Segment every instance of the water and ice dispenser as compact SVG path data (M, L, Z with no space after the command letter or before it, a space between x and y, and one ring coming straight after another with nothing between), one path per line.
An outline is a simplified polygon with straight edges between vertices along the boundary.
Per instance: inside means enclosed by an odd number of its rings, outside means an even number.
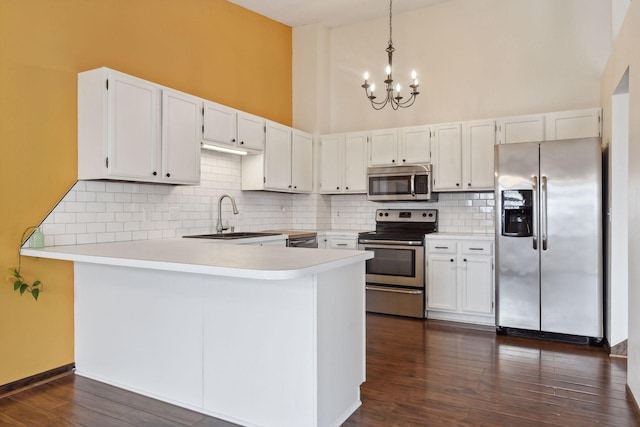
M533 232L533 207L532 200L533 190L503 190L501 195L502 199L502 235L516 237L531 237Z

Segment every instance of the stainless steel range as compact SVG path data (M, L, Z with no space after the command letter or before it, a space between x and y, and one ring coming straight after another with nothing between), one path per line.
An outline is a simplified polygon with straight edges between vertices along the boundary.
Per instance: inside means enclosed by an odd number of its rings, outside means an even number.
M359 233L359 249L373 251L376 256L366 262L366 311L422 318L425 318L425 285L424 258L425 234L437 231L437 209L377 209L376 214L376 231Z

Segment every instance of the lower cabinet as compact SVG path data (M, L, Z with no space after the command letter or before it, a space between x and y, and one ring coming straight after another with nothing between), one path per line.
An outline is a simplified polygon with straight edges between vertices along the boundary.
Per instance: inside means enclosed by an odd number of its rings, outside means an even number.
M481 236L449 236L436 235L427 237L426 267L425 265L427 284L427 318L494 325L494 283L493 238Z
M357 248L358 232L340 232L329 231L318 233L318 248L335 249L347 249L356 250Z

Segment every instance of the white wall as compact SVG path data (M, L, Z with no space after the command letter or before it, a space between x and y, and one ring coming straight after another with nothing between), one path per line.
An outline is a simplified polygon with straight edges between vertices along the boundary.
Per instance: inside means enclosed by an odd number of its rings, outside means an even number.
M407 88L410 70L415 68L419 75L421 93L413 108L397 111L373 111L361 88L363 72L368 70L377 87L381 88L386 58L385 50L389 36L387 18L331 29L331 132L338 132L497 117L540 112L588 108L600 105L599 81L611 47L611 9L609 1L595 0L453 0L410 13L394 14L393 24L394 60L394 78ZM303 91L294 86L294 93Z
M640 257L640 168L632 166L640 163L640 91L637 86L640 81L640 24L640 1L635 1L630 4L601 80L602 95L604 143L611 141L611 125L612 96L628 67L629 70L629 127L628 131L629 145L628 165L630 165L628 175L628 253L629 265L628 278L629 282L628 309L629 317L628 330L629 334L628 343L627 382L637 402L640 397L640 309L640 265L637 261Z

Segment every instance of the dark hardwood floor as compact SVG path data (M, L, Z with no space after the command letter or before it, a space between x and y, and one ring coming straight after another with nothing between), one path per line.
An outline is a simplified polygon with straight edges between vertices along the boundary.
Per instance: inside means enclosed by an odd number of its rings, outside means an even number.
M344 427L397 426L640 426L640 416L625 388L626 359L610 358L603 348L495 335L494 330L434 321L426 321L369 314L367 318L367 382L362 385L362 406L344 423ZM43 426L167 426L228 427L232 424L74 375L70 375L48 383L0 399L0 426Z

